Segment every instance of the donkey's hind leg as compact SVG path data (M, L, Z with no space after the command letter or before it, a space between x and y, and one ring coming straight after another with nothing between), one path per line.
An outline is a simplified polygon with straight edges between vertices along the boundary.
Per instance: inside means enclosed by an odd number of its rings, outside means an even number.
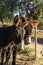
M4 55L6 50L4 48L1 53L1 65L4 65Z

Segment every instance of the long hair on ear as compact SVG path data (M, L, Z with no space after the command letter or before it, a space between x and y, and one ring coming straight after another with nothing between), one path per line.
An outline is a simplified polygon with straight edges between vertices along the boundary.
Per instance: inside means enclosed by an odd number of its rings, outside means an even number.
M17 14L14 19L14 22L16 25L19 19Z
M22 22L25 22L26 21L26 17L22 14L20 14L20 16L22 20Z

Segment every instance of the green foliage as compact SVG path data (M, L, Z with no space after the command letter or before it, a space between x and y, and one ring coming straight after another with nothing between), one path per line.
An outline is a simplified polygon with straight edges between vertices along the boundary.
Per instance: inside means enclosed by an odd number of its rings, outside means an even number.
M17 1L18 3L18 0L0 0L0 17L1 15L3 19L4 18L8 17L8 19L14 18L13 17L13 11L15 13L16 10L18 12L22 7L22 5L24 5L26 13L27 18L29 15L27 11L30 10L29 5L34 6L37 6L37 8L35 9L33 14L31 15L35 14L35 17L38 17L40 15L41 3L42 2L38 3L40 2L36 2L36 0L34 0L32 1L34 1L34 5L33 3L32 5L28 3L31 1L33 0L30 0L25 0L27 1L24 0L24 2L20 2L18 5ZM32 14L32 10L33 10L32 8L31 12ZM26 4L27 2L27 6ZM23 14L24 14L24 13L23 12Z
M43 51L40 51L40 52L43 57Z
M14 7L16 6L16 1L18 0L0 0L0 18L1 16L5 18L7 18L5 17L11 18L13 14Z
M39 26L43 26L43 18L41 17L39 17L39 23L40 21Z
M27 46L25 46L24 50L25 48L24 52L25 50L25 53L29 53L34 51L34 49Z

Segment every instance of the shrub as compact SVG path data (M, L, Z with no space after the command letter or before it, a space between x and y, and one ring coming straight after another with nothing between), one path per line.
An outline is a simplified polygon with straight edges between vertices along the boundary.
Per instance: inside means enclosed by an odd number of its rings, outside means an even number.
M29 53L34 51L34 49L29 47L30 46L26 46L24 47L25 51L24 49L25 53Z
M40 20L39 26L43 26L43 18L41 17L39 17L39 22Z

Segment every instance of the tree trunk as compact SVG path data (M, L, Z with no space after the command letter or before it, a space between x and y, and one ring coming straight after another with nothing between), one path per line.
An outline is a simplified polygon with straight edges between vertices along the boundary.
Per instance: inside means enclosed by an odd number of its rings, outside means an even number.
M0 19L3 25L3 18L1 17Z

